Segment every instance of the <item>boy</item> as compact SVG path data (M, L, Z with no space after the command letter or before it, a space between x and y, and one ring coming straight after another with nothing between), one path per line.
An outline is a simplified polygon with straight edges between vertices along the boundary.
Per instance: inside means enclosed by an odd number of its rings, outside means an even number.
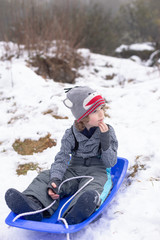
M58 193L58 188L61 182L71 177L84 176L92 176L93 180L76 195L63 215L68 224L76 224L81 222L87 218L101 205L108 195L112 187L109 168L115 166L117 159L117 153L118 143L113 129L111 126L104 123L104 110L105 100L96 91L84 86L85 87L76 87L68 90L67 97L64 101L65 106L71 109L71 111L76 120L71 128L66 130L61 143L61 148L58 154L56 155L54 163L51 165L51 169L41 172L33 181L23 193L21 193L15 189L9 189L5 195L6 202L10 209L17 214L38 210L48 206L55 200L55 204L46 211L33 215L25 216L25 219L41 221L43 217L49 217L54 213L58 206L61 198L72 195L88 181L85 177L79 178L74 178L71 180L64 183Z

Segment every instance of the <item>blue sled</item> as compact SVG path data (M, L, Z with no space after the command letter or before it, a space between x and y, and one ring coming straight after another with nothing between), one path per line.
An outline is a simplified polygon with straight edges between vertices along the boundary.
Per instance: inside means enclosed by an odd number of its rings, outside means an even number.
M32 221L21 218L17 219L14 223L13 220L15 216L17 215L12 212L10 213L6 219L5 223L11 226L29 230L30 230L53 233L71 233L79 231L87 225L98 217L111 201L117 192L121 185L123 181L127 171L128 165L128 161L127 159L118 157L117 159L117 163L111 170L112 179L113 183L113 187L109 195L99 209L95 212L87 219L81 223L73 225L69 225L69 227L67 230L66 228L62 222L57 222L58 214L60 209L64 203L69 198L62 199L60 203L60 205L56 212L49 218L45 218L40 222ZM67 206L63 209L64 212L67 207Z

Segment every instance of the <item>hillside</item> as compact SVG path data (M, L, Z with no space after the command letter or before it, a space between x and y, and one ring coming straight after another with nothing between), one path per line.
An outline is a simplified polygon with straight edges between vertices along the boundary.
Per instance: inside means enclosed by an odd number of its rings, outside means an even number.
M65 235L56 235L29 231L8 227L4 221L10 211L6 205L4 199L5 192L8 188L13 187L23 191L36 175L39 170L48 169L60 147L61 139L66 128L70 127L74 120L69 110L64 106L62 101L65 97L64 88L79 85L88 85L100 92L105 98L107 102L107 109L105 122L111 124L115 129L119 143L118 156L127 158L129 161L129 167L127 175L118 193L110 205L104 212L100 219L79 232L72 235L72 239L76 240L81 239L103 240L107 239L112 240L122 240L126 239L133 240L159 240L160 236L160 231L159 227L160 219L160 207L159 203L160 193L160 150L159 145L160 127L160 71L155 67L148 67L130 60L111 57L92 53L86 49L78 49L83 57L89 59L89 64L79 68L75 84L68 84L55 82L49 79L45 79L35 73L33 69L26 62L27 58L25 53L19 58L14 58L10 61L0 61L0 156L1 160L0 177L1 186L0 191L1 206L0 211L0 224L1 228L0 239L7 240L26 240L30 239L35 240L51 240L49 239L60 240L65 239ZM38 142L47 136L51 144L38 151L33 151L32 155L19 153L13 148L13 144L27 140ZM0 45L0 58L3 53L3 42ZM56 144L52 145L54 140ZM18 172L19 169L23 171Z

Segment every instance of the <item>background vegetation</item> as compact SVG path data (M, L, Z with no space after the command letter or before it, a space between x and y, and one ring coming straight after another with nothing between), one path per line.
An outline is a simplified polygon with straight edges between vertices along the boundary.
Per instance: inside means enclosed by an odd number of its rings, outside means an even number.
M116 4L116 12L109 1L105 1L83 0L6 0L0 0L0 41L12 41L20 44L24 44L28 51L35 49L34 50L46 52L53 40L57 40L57 46L60 53L67 46L63 43L67 42L69 47L75 49L81 47L92 49L91 51L104 54L114 55L115 48L122 44L127 44L139 42L150 41L155 42L158 49L160 42L160 0L132 0L125 2L122 6ZM112 1L114 4L120 1Z

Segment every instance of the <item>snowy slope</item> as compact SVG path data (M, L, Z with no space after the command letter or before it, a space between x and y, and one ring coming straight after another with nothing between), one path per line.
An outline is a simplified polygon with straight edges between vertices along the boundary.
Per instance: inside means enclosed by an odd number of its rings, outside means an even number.
M111 118L106 118L106 122L112 125L115 129L119 143L118 155L129 159L129 170L120 190L108 208L97 222L91 224L84 229L77 233L72 234L71 238L75 240L81 239L85 240L89 239L94 240L122 240L126 239L135 240L148 240L152 239L156 240L160 240L160 206L159 202L160 196L160 146L159 142L160 130L160 72L155 68L151 68L143 66L130 60L114 58L91 53L85 49L80 50L82 55L90 58L90 65L79 69L79 78L77 78L75 85L88 85L98 90L106 98L109 108L107 113ZM37 171L29 171L27 175L16 176L16 169L19 163L26 163L31 162L38 163L44 169L48 169L60 147L60 140L66 128L70 127L74 120L68 109L63 105L62 101L65 97L64 88L75 86L67 84L57 83L51 80L45 80L34 73L32 69L28 68L25 61L25 57L10 61L0 61L0 157L1 161L0 176L0 197L1 201L0 214L0 240L26 240L30 239L34 240L51 239L59 240L66 239L66 235L59 235L43 233L18 229L7 226L4 221L10 211L6 205L4 199L5 192L8 188L13 187L21 191L25 189L32 179L37 175ZM22 140L29 138L36 140L47 135L49 132L52 138L57 139L57 146L49 148L41 153L38 153L31 156L23 156L16 153L12 147L13 142L19 138ZM42 114L51 108L57 114L64 117L68 115L69 119L56 119L49 115ZM3 43L0 43L0 58L3 53ZM109 80L109 76L113 76L113 79Z

